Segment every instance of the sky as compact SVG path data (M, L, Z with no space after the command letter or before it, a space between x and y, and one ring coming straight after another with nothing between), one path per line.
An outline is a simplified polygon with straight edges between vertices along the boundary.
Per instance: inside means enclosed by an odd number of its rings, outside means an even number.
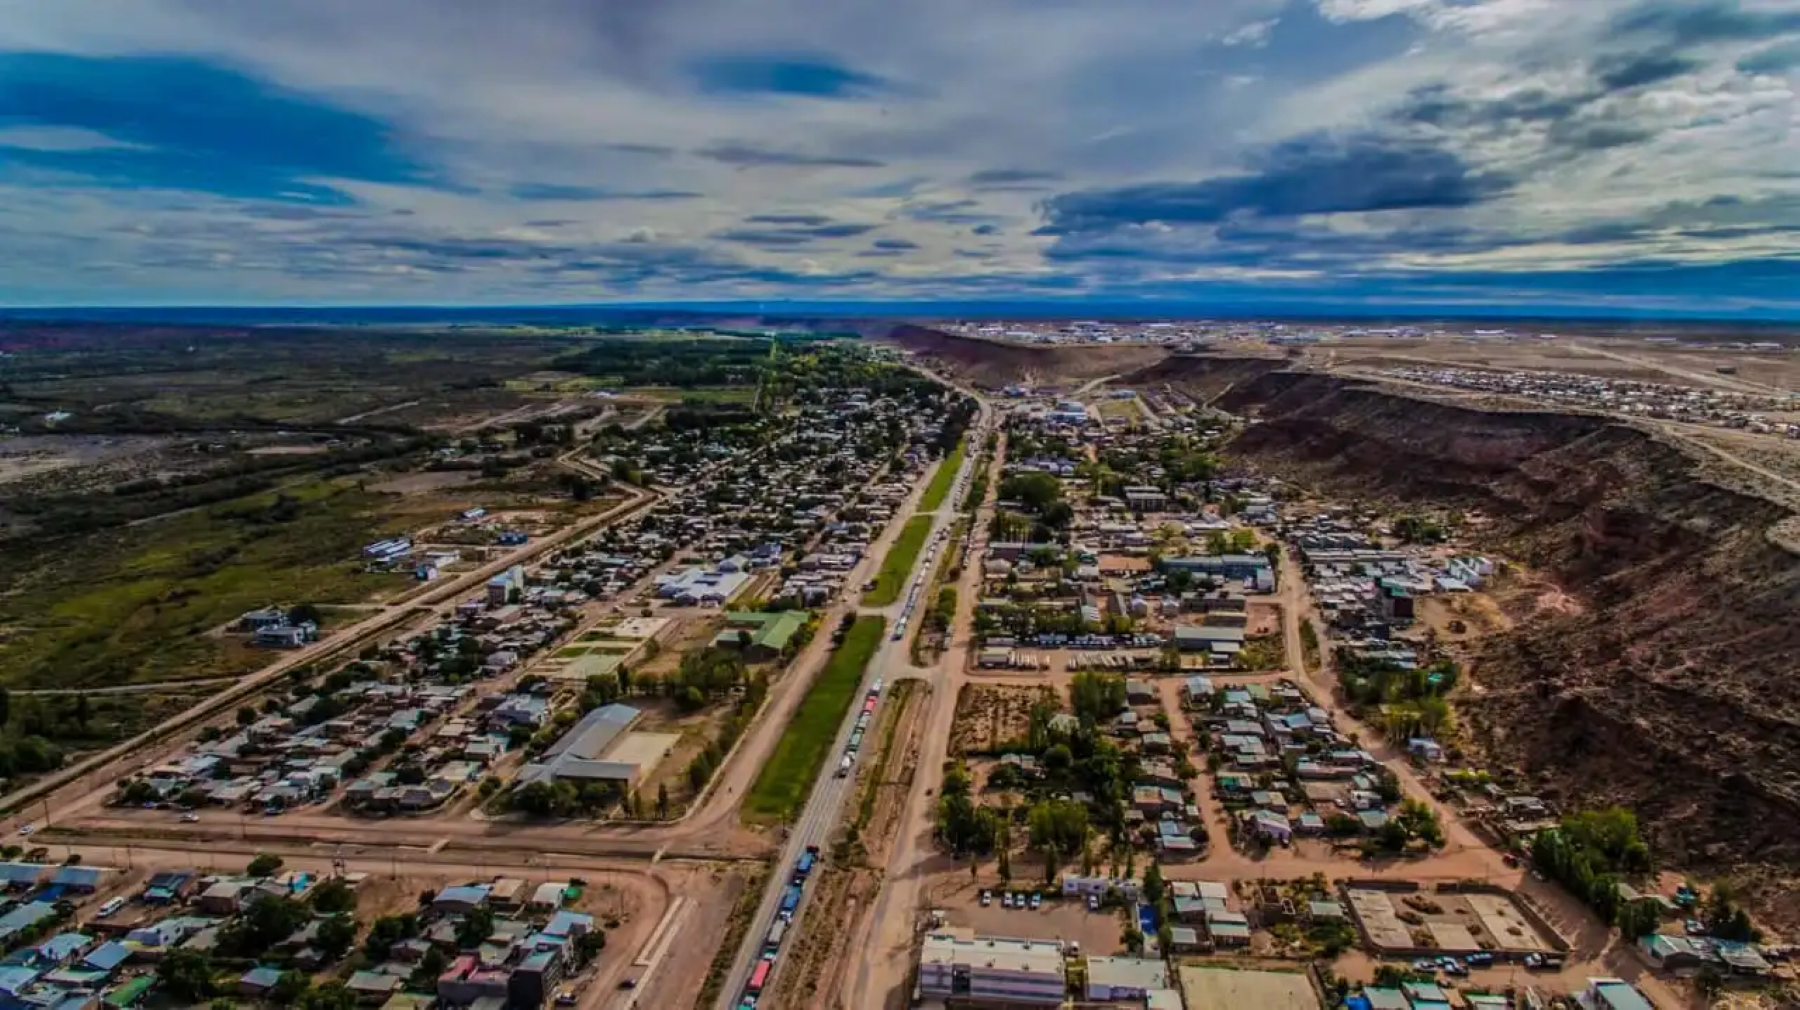
M1358 309L1528 310L1800 317L1800 0L591 0L0 0L0 305L521 304L682 302L1092 300Z

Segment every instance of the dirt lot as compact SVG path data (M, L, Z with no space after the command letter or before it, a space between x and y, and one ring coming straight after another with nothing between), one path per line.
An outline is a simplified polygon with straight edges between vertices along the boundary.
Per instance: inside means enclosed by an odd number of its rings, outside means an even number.
M989 753L1006 741L1022 737L1029 729L1029 719L1031 708L1042 700L1061 705L1060 697L1054 688L1044 685L1023 686L978 684L965 684L958 695L949 748L950 753Z
M382 493L409 495L436 492L481 480L481 475L475 471L421 471L399 475L380 484L372 485L372 490Z
M1550 939L1529 923L1509 896L1496 894L1458 894L1421 891L1412 893L1352 888L1346 893L1369 942L1379 951L1424 947L1458 955L1483 950L1520 954L1555 951Z

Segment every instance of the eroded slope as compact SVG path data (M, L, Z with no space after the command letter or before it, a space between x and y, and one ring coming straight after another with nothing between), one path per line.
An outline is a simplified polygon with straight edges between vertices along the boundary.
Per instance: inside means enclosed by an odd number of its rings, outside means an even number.
M1549 789L1575 802L1625 801L1637 809L1663 853L1685 864L1724 869L1752 862L1788 870L1800 867L1800 709L1792 683L1800 651L1800 563L1768 533L1792 513L1756 495L1727 489L1706 478L1697 459L1645 432L1598 417L1489 411L1419 399L1325 375L1277 371L1230 390L1220 405L1260 418L1233 445L1234 454L1273 469L1300 472L1323 487L1407 499L1462 503L1495 518L1496 547L1550 572L1587 603L1582 612L1534 621L1486 642L1473 675L1487 689L1461 708L1474 735L1495 757L1538 776Z

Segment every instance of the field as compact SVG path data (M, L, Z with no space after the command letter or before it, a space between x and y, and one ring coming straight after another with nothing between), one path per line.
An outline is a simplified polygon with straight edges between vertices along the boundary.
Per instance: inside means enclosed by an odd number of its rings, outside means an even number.
M841 645L836 648L799 706L747 796L744 809L746 818L786 822L796 816L818 775L839 728L858 691L864 669L883 641L886 625L884 617L858 616Z
M936 472L932 481L925 491L919 508L920 512L932 512L942 507L961 468L967 451L967 437L959 441L952 453L944 459Z
M406 576L364 573L358 564L360 546L397 530L382 510L385 499L344 480L320 480L143 525L105 532L49 550L12 549L7 558L6 596L0 598L0 669L7 686L67 688L240 674L268 662L269 653L245 649L210 633L245 611L266 605L356 603L409 584Z
M910 518L884 558L874 588L864 596L863 603L868 606L887 606L898 600L908 574L913 568L919 553L930 533L933 520L930 516L918 515Z
M1028 686L964 684L958 695L949 748L951 754L990 754L1006 742L1023 738L1029 730L1031 709L1037 704L1046 703L1060 707L1060 699L1055 689L1046 685Z

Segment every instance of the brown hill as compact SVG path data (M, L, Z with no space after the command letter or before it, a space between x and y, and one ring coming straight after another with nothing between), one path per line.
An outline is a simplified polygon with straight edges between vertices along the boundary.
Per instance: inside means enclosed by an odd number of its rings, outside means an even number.
M1485 690L1459 704L1477 743L1498 759L1536 776L1547 791L1578 804L1623 802L1635 809L1662 855L1700 870L1761 868L1760 880L1789 875L1800 865L1800 702L1791 686L1800 644L1800 563L1770 534L1793 514L1781 505L1710 480L1697 460L1648 432L1596 417L1485 410L1420 399L1332 376L1276 371L1231 389L1220 405L1260 417L1231 447L1235 456L1339 490L1406 499L1467 504L1496 519L1495 546L1551 574L1586 604L1581 613L1535 620L1485 642L1472 674ZM1763 907L1779 921L1800 920L1800 900L1765 889Z
M1057 386L1131 372L1162 360L1166 352L1155 346L1107 344L1075 345L1029 345L962 336L915 325L901 325L880 339L909 351L935 367L976 386L995 389L1010 385Z

